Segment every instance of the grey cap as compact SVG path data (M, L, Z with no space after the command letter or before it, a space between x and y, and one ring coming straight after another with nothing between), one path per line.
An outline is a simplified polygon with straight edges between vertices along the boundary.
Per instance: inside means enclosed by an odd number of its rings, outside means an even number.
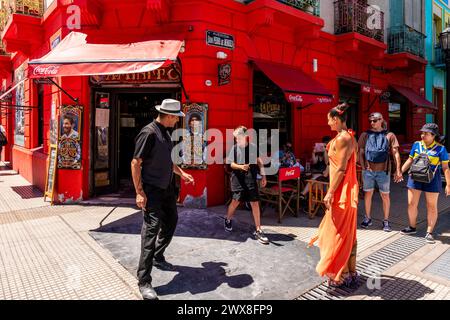
M433 123L427 123L422 127L420 131L423 132L429 132L436 136L439 136L439 128L437 124Z
M374 119L383 119L383 115L379 112L374 112L369 115L369 120Z

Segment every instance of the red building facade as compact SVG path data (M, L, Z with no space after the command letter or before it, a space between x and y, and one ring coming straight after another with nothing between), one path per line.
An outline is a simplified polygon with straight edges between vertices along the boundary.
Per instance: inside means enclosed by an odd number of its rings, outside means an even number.
M296 155L304 161L308 158L315 142L319 142L323 136L332 134L329 130L326 116L329 109L342 100L353 104L350 125L360 133L368 128L367 115L377 110L389 118L389 105L386 92L392 93L390 99L397 95L400 103L404 105L404 134L399 137L403 144L417 139L417 131L424 122L427 114L435 110L414 106L414 100L423 93L425 60L409 53L386 54L386 43L355 32L335 35L323 31L324 19L276 0L257 0L247 5L231 0L143 0L129 1L107 0L56 0L39 16L17 12L8 16L1 36L6 52L0 58L0 72L4 91L18 80L21 68L26 70L27 62L45 55L72 31L85 32L89 43L116 44L153 40L184 40L184 46L178 57L179 76L167 68L145 75L112 76L99 82L93 77L77 76L54 78L60 87L73 97L78 98L84 109L81 128L82 170L58 170L55 185L55 201L62 203L82 200L106 192L115 192L123 187L122 182L129 177L129 161L132 156L132 128L150 121L154 105L169 97L208 105L208 128L216 128L224 132L237 126L279 128L285 132L284 140L292 140ZM11 162L14 169L32 183L44 189L46 174L52 107L74 103L70 97L51 83L26 79L20 96L14 91L2 100L1 122L6 127L10 144L4 148L2 159ZM261 69L260 62L277 66L282 70L296 70L318 82L333 95L332 102L312 105L305 108L287 101L275 102L264 98L266 87L268 96L284 90ZM223 165L209 165L206 170L188 170L196 179L195 187L181 186L181 202L188 196L195 199L203 198L208 206L223 204L225 199L225 177ZM99 157L95 129L98 100L106 95L110 103L109 148L106 155L111 159L103 171L95 166ZM232 36L234 47L228 48L207 44L207 30ZM254 116L263 112L260 105L268 101L269 107L280 108L284 111L281 118L275 121L266 121ZM225 61L231 65L231 78L228 84L218 86L218 66ZM23 108L23 128L18 131L17 104L22 104L32 108ZM409 88L409 92L398 94L401 89ZM81 20L78 30L77 25L77 12ZM132 124L124 119L134 118Z

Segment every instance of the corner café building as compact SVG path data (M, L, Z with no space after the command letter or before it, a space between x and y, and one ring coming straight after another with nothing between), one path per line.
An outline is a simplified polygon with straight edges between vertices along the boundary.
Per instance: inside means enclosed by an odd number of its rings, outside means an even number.
M435 113L435 107L420 96L420 89L424 87L424 69L427 62L408 53L392 55L386 53L386 44L356 33L334 35L322 31L324 20L279 1L258 0L246 5L234 1L204 0L67 1L59 0L53 2L41 17L18 14L11 14L2 34L3 45L11 55L0 57L0 67L4 92L1 96L1 122L7 129L9 144L3 151L3 160L11 161L13 168L32 183L44 189L50 140L58 107L62 105L79 105L83 107L80 129L81 170L57 169L54 200L62 204L131 188L130 166L135 136L156 114L154 106L166 98L180 99L184 103L203 103L208 105L207 128L216 128L224 132L239 125L256 128L280 128L282 143L289 140L293 142L295 153L302 159L307 159L315 142L330 134L326 118L328 109L342 100L353 105L349 125L359 133L368 128L367 115L374 111L382 112L387 119L392 101L406 128L399 137L403 143L416 140L416 131L425 121L426 115ZM224 165L211 165L205 170L186 170L196 178L195 186L181 185L181 203L187 198L201 200L209 206L223 204L225 196ZM66 22L71 18L68 7L77 4L81 12L80 29L69 29ZM219 79L219 67L225 63L230 71ZM104 129L100 137L96 128L100 126Z

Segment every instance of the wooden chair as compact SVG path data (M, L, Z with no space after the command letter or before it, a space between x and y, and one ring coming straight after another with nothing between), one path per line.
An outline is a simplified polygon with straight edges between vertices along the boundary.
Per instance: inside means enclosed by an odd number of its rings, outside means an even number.
M308 180L309 188L309 204L308 215L310 219L314 218L320 208L326 211L326 207L324 201L323 201L326 194L329 186L329 182L320 181L316 180Z
M274 204L277 206L278 216L278 221L280 224L283 217L288 210L297 218L300 204L300 167L294 167L292 168L280 168L278 174L277 180L275 185L268 185L264 188L260 188L260 200L261 204ZM294 210L290 205L293 200L297 202ZM293 182L295 181L295 185L288 185L288 181Z

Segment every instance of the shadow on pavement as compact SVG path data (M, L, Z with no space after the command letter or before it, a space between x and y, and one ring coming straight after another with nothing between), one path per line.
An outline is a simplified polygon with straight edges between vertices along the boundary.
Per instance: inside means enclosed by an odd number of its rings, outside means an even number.
M179 237L198 238L204 238L242 242L246 242L249 238L253 238L254 226L244 223L235 221L233 228L233 232L229 233L224 231L223 224L224 218L215 214L211 214L204 210L184 210L179 212L179 219L175 235ZM141 211L137 211L136 213L110 223L90 231L100 233L140 235L143 219ZM273 245L278 246L283 246L280 242L289 242L294 240L294 237L278 233L272 233L266 230L266 234Z
M180 294L190 292L192 295L214 291L223 284L226 284L230 287L236 289L240 289L251 285L254 281L252 277L248 274L242 274L227 276L226 271L223 267L229 264L222 262L204 262L200 268L185 266L174 266L174 271L179 273L168 283L154 288L159 295Z
M383 276L382 279L380 289L375 289L369 293L370 297L378 297L384 300L417 300L423 298L428 294L434 293L434 290L433 290L419 282L414 280L409 280L402 278L390 276ZM369 279L368 282L371 287L376 285L375 280ZM367 282L362 284L367 287Z

